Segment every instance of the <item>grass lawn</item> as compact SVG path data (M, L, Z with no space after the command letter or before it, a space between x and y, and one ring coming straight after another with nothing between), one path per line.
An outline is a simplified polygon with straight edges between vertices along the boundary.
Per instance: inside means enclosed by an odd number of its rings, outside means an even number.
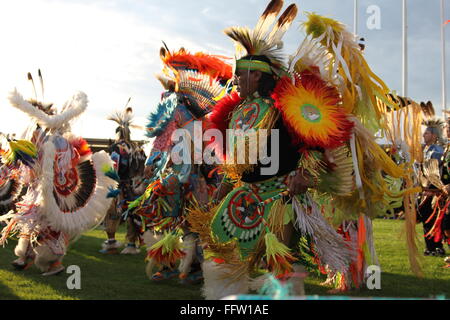
M105 239L105 233L101 230L94 230L87 233L71 246L64 260L64 266L77 265L81 268L81 290L69 290L66 285L67 278L71 275L65 273L51 277L43 277L35 266L23 272L14 271L10 263L15 257L13 251L16 241L10 241L6 248L0 249L0 300L11 299L98 299L102 300L115 299L160 300L201 299L200 286L181 285L175 280L159 283L154 283L147 279L144 270L145 249L142 249L140 254L135 256L121 255L103 255L98 252L102 243ZM450 299L450 268L444 269L443 258L431 257L422 257L422 263L425 276L421 279L414 276L408 266L407 250L402 237L403 221L389 220L376 220L374 224L376 248L382 271L381 280L381 290L372 290L364 289L357 292L346 293L346 295L370 297L408 297L427 298L433 296L442 295ZM306 280L305 288L307 295L327 295L328 288L319 285L326 278L322 276L310 275ZM117 238L124 242L125 230L122 226ZM417 229L419 237L423 232L419 224ZM423 240L419 249L423 251Z

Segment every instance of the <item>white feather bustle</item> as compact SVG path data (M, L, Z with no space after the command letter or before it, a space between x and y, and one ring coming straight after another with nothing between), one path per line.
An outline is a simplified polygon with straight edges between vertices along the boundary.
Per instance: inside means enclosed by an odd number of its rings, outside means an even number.
M97 184L93 193L84 207L72 212L63 213L58 206L53 194L54 188L54 156L56 152L53 142L50 140L44 144L44 157L42 169L42 192L43 196L42 203L42 213L48 221L52 229L64 232L71 238L97 226L102 222L110 206L112 199L107 199L108 187L115 188L118 183L103 174L102 169L104 165L112 165L112 161L105 151L101 151L94 154L91 159L96 173Z
M217 300L229 296L234 295L247 294L249 290L249 278L248 274L244 274L240 279L235 279L231 274L232 272L230 268L227 264L218 264L213 261L205 260L202 265L204 284L202 291L203 296L208 300ZM229 280L233 278L233 281Z

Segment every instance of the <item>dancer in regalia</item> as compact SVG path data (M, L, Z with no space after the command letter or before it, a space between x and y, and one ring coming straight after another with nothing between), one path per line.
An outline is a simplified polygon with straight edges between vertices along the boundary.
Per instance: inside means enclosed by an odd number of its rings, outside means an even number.
M426 129L423 135L425 144L424 151L424 159L421 168L425 181L424 190L418 206L418 221L423 223L425 246L424 255L444 256L445 252L442 241L443 237L440 224L448 207L445 194L446 189L445 184L442 180L441 173L445 166L444 162L443 133L443 128L444 122L438 118L425 122Z
M99 225L103 220L111 201L107 199L108 189L117 187L110 157L104 151L93 154L85 140L71 133L70 123L84 112L88 103L86 94L79 92L66 102L59 113L52 104L45 104L36 100L25 100L19 92L15 90L10 93L9 100L12 106L24 112L30 117L31 123L26 136L20 140L9 140L9 149L2 161L20 180L27 188L26 194L15 203L17 209L0 218L7 225L2 229L0 244L5 244L9 237L17 236L19 240L14 253L19 257L11 263L18 270L26 269L34 263L46 276L63 272L62 260L67 251L68 245L86 231Z
M237 43L235 79L238 89L218 102L209 118L218 130L232 129L234 134L227 134L227 152L217 142L215 152L226 156L221 168L226 175L217 195L218 204L206 210L199 207L187 217L193 231L198 232L207 258L203 264L205 298L215 299L234 294L247 292L250 288L257 288L261 278L250 281L252 272L264 265L275 277L293 283L294 294L304 294L302 282L303 266L312 263L316 269L323 270L325 265L333 272L345 273L354 261L359 269L363 268L361 256L366 241L359 241L360 248L354 248L338 234L321 212L331 206L360 220L360 237L364 237L365 216L374 217L384 206L382 199L388 187L380 173L384 172L397 179L407 174L389 158L375 140L374 135L380 128L384 115L376 103L376 97L385 95L390 90L369 68L354 37L337 21L310 13L305 26L307 37L286 64L282 58L282 37L296 17L297 8L293 3L277 18L283 7L283 0L270 2L254 29L235 27L226 29L225 33ZM258 150L258 159L250 154L251 150ZM395 193L392 197L401 198L403 193Z
M101 253L116 253L118 248L123 245L115 239L116 231L122 220L122 214L127 210L127 206L129 202L133 201L142 194L145 189L144 176L144 165L146 160L145 155L141 147L131 140L131 134L130 129L133 125L133 109L126 104L125 110L121 112L117 112L108 118L118 124L116 131L116 139L109 149L110 156L114 162L114 167L120 179L118 189L111 192L108 196L113 198L112 204L105 218L105 228L108 238L102 245ZM141 251L138 247L141 243L140 226L136 224L132 216L127 216L127 222L126 246L121 252L121 254L137 254Z
M160 53L164 66L164 75L158 77L166 90L162 95L157 110L150 115L147 127L149 138L155 138L147 163L146 172L151 181L144 195L129 205L129 212L140 218L146 231L144 238L148 248L146 272L152 280L157 281L168 279L178 276L183 283L196 283L202 280L202 271L200 265L203 259L202 251L198 244L198 236L192 232L185 219L193 203L203 206L209 202L214 192L218 174L213 166L202 163L202 159L196 159L196 155L202 155L202 141L200 136L200 145L193 141L207 127L203 120L215 105L215 98L221 95L225 89L225 85L232 75L232 69L222 57L200 53L190 53L184 49L172 53L167 47L162 47ZM176 150L181 142L185 148L182 152ZM154 272L154 265L158 266L158 271ZM181 263L177 269L177 262Z

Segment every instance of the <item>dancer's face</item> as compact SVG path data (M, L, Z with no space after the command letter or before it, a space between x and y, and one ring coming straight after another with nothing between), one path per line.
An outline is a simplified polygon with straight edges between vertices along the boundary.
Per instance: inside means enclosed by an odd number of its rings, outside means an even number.
M237 69L235 73L235 77L234 81L237 86L237 90L239 93L240 98L244 99L256 92L258 88L259 80L261 79L262 73L259 71L251 71L247 69Z
M426 130L423 135L424 140L425 144L433 144L436 140L436 135L431 132L430 130Z

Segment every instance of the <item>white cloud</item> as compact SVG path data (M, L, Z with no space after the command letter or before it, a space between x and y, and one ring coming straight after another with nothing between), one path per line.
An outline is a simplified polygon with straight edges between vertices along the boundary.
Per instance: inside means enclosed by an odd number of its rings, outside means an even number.
M198 46L179 35L171 34L167 28L159 27L157 23L149 23L113 4L91 3L86 4L43 0L0 2L0 30L10 30L1 37L2 49L0 63L0 132L19 132L27 125L27 117L14 110L8 104L4 98L10 90L16 87L27 97L32 97L31 87L26 78L27 72L32 72L37 81L37 68L42 69L45 85L45 100L60 106L77 90L86 92L90 101L88 109L73 126L74 132L89 137L114 137L114 131L106 118L114 109L122 108L129 97L133 97L136 115L143 119L158 100L161 89L153 76L161 67L158 54L162 39L169 39L173 46L185 46L193 50L201 50ZM135 132L136 139L143 139L143 133Z
M114 126L106 117L115 109L122 108L131 95L136 117L144 124L145 118L158 101L162 88L153 75L160 70L159 50L162 40L166 41L170 49L177 49L182 46L191 51L206 51L211 53L233 55L233 44L222 32L225 27L236 25L253 27L268 1L255 0L218 2L213 0L166 1L116 0L17 0L13 1L0 1L0 44L0 132L20 132L28 122L28 118L8 105L5 95L16 86L27 97L31 97L31 90L25 75L30 71L36 76L38 67L43 70L46 88L45 98L59 106L77 90L85 91L88 95L90 102L87 112L74 124L74 131L86 137L114 137ZM400 91L401 67L400 27L401 6L386 0L362 0L360 4L360 34L366 37L366 56L374 72L381 76L395 90ZM439 27L438 6L434 4L427 9L419 0L410 0L410 56L411 98L434 100L435 105L439 104L440 76ZM315 11L339 20L351 26L353 19L352 3L333 0L295 0L300 10L296 21L285 37L285 53L291 53L303 39L303 33L297 29L299 22L306 20L303 11ZM365 9L368 4L380 5L382 12L382 30L369 32L365 27ZM134 138L143 139L143 132L133 131ZM435 41L425 41L426 37Z

